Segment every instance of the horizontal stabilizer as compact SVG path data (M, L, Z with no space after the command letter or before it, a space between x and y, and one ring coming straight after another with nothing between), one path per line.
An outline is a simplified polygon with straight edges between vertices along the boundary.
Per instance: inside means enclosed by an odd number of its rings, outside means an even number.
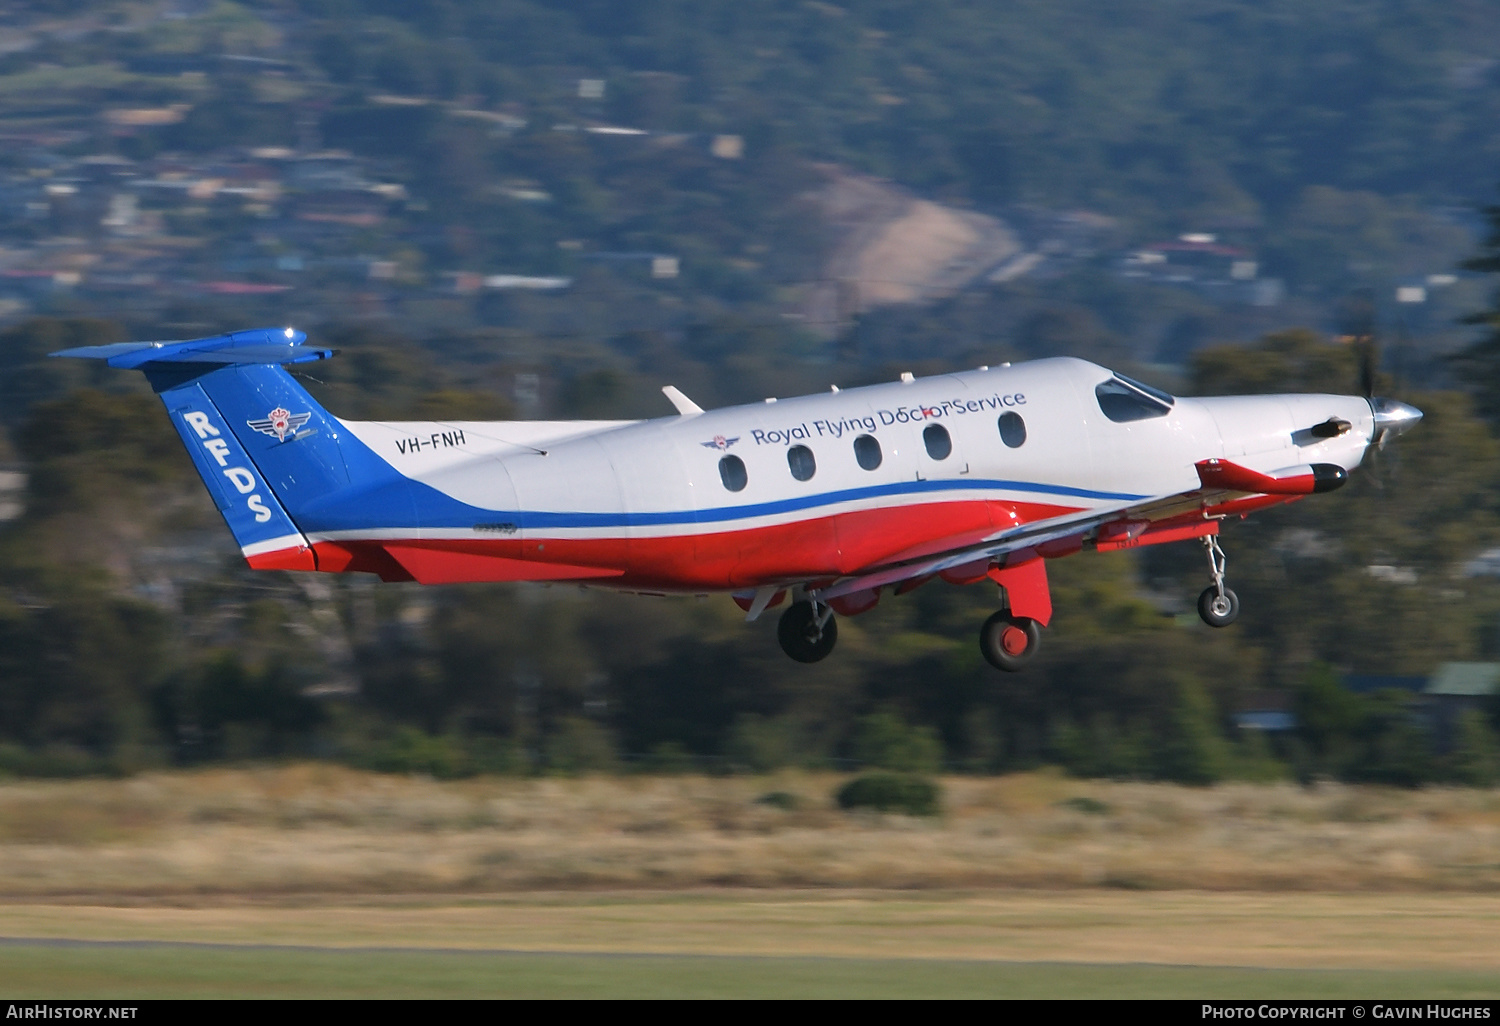
M305 346L306 334L288 327L247 330L193 340L118 343L109 345L72 348L50 354L54 356L105 360L112 367L127 369L142 368L151 363L249 364L281 364L310 362L330 358L338 351L327 348Z

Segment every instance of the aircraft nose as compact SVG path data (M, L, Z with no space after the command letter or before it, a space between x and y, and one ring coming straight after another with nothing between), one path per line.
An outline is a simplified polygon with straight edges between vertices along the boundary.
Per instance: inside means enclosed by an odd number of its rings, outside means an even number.
M1392 399L1380 397L1371 397L1369 401L1374 417L1375 436L1393 437L1401 435L1417 424L1423 417L1422 411L1408 404Z

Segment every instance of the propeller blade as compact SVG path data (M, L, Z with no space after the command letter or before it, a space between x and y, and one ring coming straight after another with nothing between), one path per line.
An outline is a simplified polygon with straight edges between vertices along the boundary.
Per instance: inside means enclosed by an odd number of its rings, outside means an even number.
M1374 397L1376 365L1376 353L1373 338L1367 338L1363 344L1359 359L1359 394L1368 399Z
M1374 396L1379 353L1375 338L1375 306L1373 290L1361 289L1347 295L1340 304L1339 315L1341 340L1355 347L1359 366L1359 394L1368 399Z

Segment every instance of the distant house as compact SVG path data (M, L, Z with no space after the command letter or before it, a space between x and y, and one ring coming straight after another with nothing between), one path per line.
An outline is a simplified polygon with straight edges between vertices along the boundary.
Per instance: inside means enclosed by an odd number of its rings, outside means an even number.
M1450 747L1454 727L1460 714L1467 709L1478 708L1488 695L1493 694L1500 679L1500 663L1446 663L1431 677L1404 675L1344 675L1340 681L1346 690L1365 696L1385 691L1406 692L1410 697L1408 705L1414 717L1428 724L1435 733L1438 750L1443 751ZM1240 729L1271 733L1295 730L1298 726L1291 692L1277 690L1252 692L1245 696L1234 716L1235 725Z
M1152 244L1126 254L1120 264L1121 273L1126 277L1190 287L1260 306L1273 306L1281 301L1283 286L1278 279L1261 279L1259 261L1249 251L1221 243L1214 234L1186 233L1175 239Z
M1466 577L1485 576L1500 576L1500 547L1484 550L1464 565L1463 572Z
M191 104L176 103L165 107L153 108L130 108L110 109L103 111L104 119L110 124L118 128L129 128L167 125L181 123L191 109Z
M281 284L221 280L201 282L198 287L204 292L216 295L229 295L240 296L276 294L290 290L292 286Z
M302 221L332 223L361 227L369 227L378 224L385 216L389 207L388 201L382 196L363 190L329 190L302 195L297 201L295 217Z
M1246 696L1239 711L1235 714L1235 725L1242 730L1256 730L1268 732L1280 732L1296 729L1297 723L1292 707L1292 696L1286 691L1257 691Z
M1345 675L1342 679L1343 686L1348 690L1361 694L1372 694L1380 691L1393 690L1407 691L1415 694L1423 692L1428 686L1429 678L1421 676L1397 675Z
M1442 664L1429 680L1423 692L1424 705L1435 735L1436 746L1439 751L1452 750L1459 719L1466 711L1482 711L1495 695L1500 693L1500 662L1450 662Z
M0 467L0 521L6 521L18 518L24 512L24 498L27 481L27 473L18 467Z
M1126 272L1171 281L1221 280L1253 280L1258 270L1256 262L1247 251L1219 243L1214 235L1188 233L1174 240L1152 244L1125 257Z
M1366 695L1384 691L1405 691L1410 697L1408 707L1413 717L1431 730L1437 752L1452 751L1459 718L1469 710L1481 710L1500 690L1500 662L1448 662L1442 664L1429 676L1365 675L1345 675L1341 681L1348 691Z

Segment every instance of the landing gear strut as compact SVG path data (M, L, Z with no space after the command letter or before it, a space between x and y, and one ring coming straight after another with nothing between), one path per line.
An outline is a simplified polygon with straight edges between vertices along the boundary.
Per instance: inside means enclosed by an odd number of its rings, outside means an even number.
M1200 596L1198 602L1198 612L1204 622L1213 628L1222 628L1234 622L1239 614L1240 602L1235 593L1224 585L1227 559L1215 535L1204 535L1202 540L1209 563L1212 583Z
M793 603L782 615L778 624L778 640L785 653L794 660L804 663L815 663L829 655L837 641L837 624L831 607L825 603L804 600Z
M1035 656L1040 646L1041 626L1032 618L1014 616L1009 610L994 613L983 625L980 632L980 648L985 659L993 666L1003 671L1014 672L1022 670Z

